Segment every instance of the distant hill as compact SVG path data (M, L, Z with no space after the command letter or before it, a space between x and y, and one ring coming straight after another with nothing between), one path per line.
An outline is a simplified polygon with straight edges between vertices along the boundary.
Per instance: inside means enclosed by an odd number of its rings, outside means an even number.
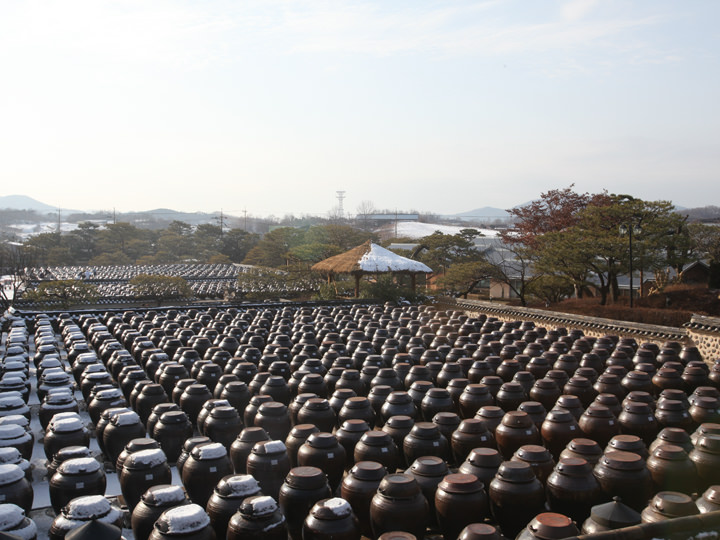
M490 221L498 219L504 220L509 218L508 212L504 209L492 207L483 207L460 213L450 215L440 216L446 219L451 219L463 221L470 221L477 222Z
M32 210L42 214L56 212L58 207L51 206L24 195L9 195L7 196L0 196L0 209L27 210Z

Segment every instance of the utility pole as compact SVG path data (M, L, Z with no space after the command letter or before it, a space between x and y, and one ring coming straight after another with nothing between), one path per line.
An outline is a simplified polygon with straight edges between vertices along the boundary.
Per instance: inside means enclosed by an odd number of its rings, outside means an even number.
M342 219L343 217L343 202L345 198L345 191L336 191L338 202L338 210L339 218Z
M218 218L220 229L220 236L224 235L223 234L224 224L224 216L223 211L221 208L219 220Z

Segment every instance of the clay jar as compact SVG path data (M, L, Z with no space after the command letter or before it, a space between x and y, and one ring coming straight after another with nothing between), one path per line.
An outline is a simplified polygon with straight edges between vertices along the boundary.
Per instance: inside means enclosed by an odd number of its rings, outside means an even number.
M73 499L79 497L89 495L104 495L106 487L106 477L101 465L98 461L92 458L75 458L63 462L50 480L49 489L51 504L56 514L60 512L60 509Z
M183 392L179 399L179 404L182 410L186 412L190 420L191 424L196 425L198 417L203 406L208 400L213 399L210 390L203 384L194 383L187 386Z
M524 445L531 444L541 445L541 439L539 431L527 413L520 411L511 411L504 414L501 422L497 427L495 431L495 438L498 449L505 459L510 459L516 450Z
M576 438L571 441L561 453L559 459L570 458L578 458L586 460L593 468L602 455L603 451L596 441L586 438Z
M364 420L371 429L374 425L375 421L375 413L367 397L357 396L355 397L351 397L345 401L338 414L338 423L343 424L346 420L355 419Z
M31 484L25 477L23 470L18 465L12 464L2 464L0 467L0 498L3 503L8 503L16 505L24 510L26 514L29 514L33 504L34 492Z
M333 492L340 486L345 468L346 453L344 447L340 445L334 435L326 432L312 433L298 451L298 466L308 466L320 468L328 477L328 481Z
M720 486L710 486L703 494L701 498L697 499L696 504L701 513L706 513L720 510Z
M571 440L579 435L580 430L577 422L571 413L565 410L560 409L550 410L543 422L540 431L543 442L556 460L564 448Z
M162 403L154 406L146 424L146 429L147 433L153 436L155 426L156 426L159 421L160 417L166 412L171 411L177 411L181 410L177 404L168 402L166 403Z
M294 540L301 540L303 524L310 510L318 501L332 497L332 492L325 475L320 468L309 466L302 466L291 469L280 489L278 502L286 521L290 538Z
M314 433L318 433L319 429L315 426L311 424L298 424L293 427L285 440L286 450L292 467L298 467L297 455L300 448L307 440L310 435Z
M474 417L485 422L485 424L489 431L495 436L495 431L502 421L505 413L501 408L493 405L481 407Z
M695 466L683 449L678 446L668 444L664 444L656 447L646 462L647 467L650 472L653 483L653 491L673 491L691 494L696 493L698 482L698 476Z
M286 540L288 536L287 524L273 497L264 495L250 497L244 500L238 510L229 521L227 533L227 540Z
M577 523L581 523L589 516L591 508L601 501L602 493L600 486L592 472L592 467L586 460L578 458L565 458L560 460L549 477L546 484L546 493L549 508L553 511L566 515Z
M668 444L681 447L688 454L693 450L694 446L688 433L684 429L670 427L662 429L657 437L649 447L648 449L651 455L657 447L664 444Z
M263 493L270 496L275 500L278 500L280 489L285 479L291 468L285 445L282 441L272 440L274 441L264 441L256 443L247 459L247 472L257 479Z
M372 499L377 491L381 481L387 473L386 468L379 463L371 461L361 461L356 463L345 477L341 485L341 497L348 501L359 521L361 533L369 538L372 534L370 519L370 507Z
M522 530L529 521L544 509L545 495L543 487L528 463L520 461L506 461L501 464L495 477L490 484L489 493L491 512L496 522L505 536L513 538Z
M176 462L176 468L181 479L182 477L182 470L185 463L189 457L191 450L197 446L210 443L211 441L208 437L202 436L198 437L192 437L188 439L184 442L182 451Z
M190 503L181 487L172 485L161 485L151 486L142 496L140 501L132 511L131 524L135 540L147 540L151 533L155 522L165 510L177 506L185 505Z
M359 523L348 502L341 498L332 498L317 502L312 508L303 525L301 537L305 540L361 540Z
M531 467L536 476L544 486L548 477L552 472L555 466L555 461L547 448L537 445L523 445L513 455L511 461L522 461L528 463Z
M215 538L215 534L210 523L210 520L203 508L196 504L190 504L181 506L173 507L163 512L156 522L150 535L149 540L168 540L172 539L185 540L211 540Z
M461 418L473 418L477 412L481 407L489 405L494 405L494 401L489 391L485 385L481 384L469 384L464 389L458 400L460 414Z
M178 410L172 410L162 414L155 425L152 434L153 438L158 441L167 458L169 463L175 463L178 459L181 453L185 441L192 437L193 432L193 428L185 412Z
M699 437L694 449L689 456L691 460L695 465L699 476L699 490L705 490L713 485L720 484L720 435L709 434Z
M401 454L391 436L385 431L372 430L364 433L356 445L354 451L354 459L355 463L366 461L373 461L381 464L391 473L397 469L401 462L400 458Z
M60 419L57 414L50 423L43 442L45 455L48 460L58 451L62 448L68 446L89 446L90 440L90 433L77 415Z
M119 479L122 494L131 513L147 489L157 484L170 484L172 480L172 474L165 455L161 449L151 449L136 452L128 456L124 463Z
M581 416L578 422L578 426L582 432L587 438L595 440L601 447L605 447L612 438L620 433L620 425L611 411L603 405L596 403L591 403Z
M655 523L665 521L671 519L699 514L699 510L691 497L683 493L671 491L662 491L657 493L650 503L641 513L641 518L643 523Z
M390 417L382 428L382 431L390 435L398 450L399 457L398 466L401 467L405 467L409 466L405 459L403 451L403 443L405 438L410 432L415 422L414 418L404 415Z
M219 443L209 443L194 447L182 468L182 482L190 499L204 508L212 494L214 488L222 478L232 473L232 465L225 447Z
M235 513L244 499L248 497L260 494L260 487L256 480L250 475L230 475L221 479L215 487L212 495L208 501L206 509L217 538L222 539L226 537L228 522Z
M25 511L16 505L10 503L6 503L0 506L0 529L1 533L4 537L16 540L19 538L23 540L37 540L38 528L34 521L25 516Z
M5 424L0 426L0 447L14 447L18 449L24 459L30 460L32 456L33 442L33 436L25 430L22 426L15 424ZM52 455L51 453L48 460Z
M62 540L73 530L89 522L94 521L114 525L119 528L123 526L123 512L104 497L100 495L79 497L73 500L65 506L52 522L48 532L48 540Z
M214 441L223 444L228 450L243 428L242 421L234 407L228 405L213 408L210 412L204 424L205 430L205 434Z
M435 495L438 485L449 472L447 464L444 460L436 456L426 456L416 459L406 473L412 475L418 483L429 507L429 523L431 527L437 524L435 510Z
M408 463L412 463L418 458L424 456L437 456L443 459L448 459L450 454L449 444L447 440L440 432L437 426L430 422L418 422L413 427L410 432L405 438L403 442L403 451L405 458Z
M652 480L644 460L638 455L630 452L614 451L607 451L596 465L593 472L605 495L608 499L614 496L619 496L625 504L637 511L642 511L650 497L652 490Z
M229 453L235 474L245 474L247 471L246 467L247 463L247 459L256 443L263 441L267 441L271 440L263 428L256 427L247 427L240 432L236 439L232 444Z
M371 430L365 421L360 419L351 419L345 421L340 428L334 433L338 441L345 449L346 453L346 463L345 467L348 471L355 461L354 456L355 447L365 433Z
M435 507L439 526L444 538L457 538L466 526L477 521L482 521L488 516L488 498L483 488L482 482L475 476L471 474L449 474L440 483L435 494Z
M559 540L565 538L577 536L579 532L577 528L570 518L562 514L551 512L545 512L536 516L518 536L516 540Z
M462 421L458 427L451 436L451 447L455 463L462 463L473 449L482 447L495 448L495 441L493 436L482 421L475 418L469 418Z
M519 405L528 398L523 387L519 382L505 382L498 391L495 397L497 405L507 412L516 410Z
M639 436L648 446L655 438L659 430L658 424L649 405L645 403L632 401L634 402L625 402L623 409L618 418L622 433Z
M392 474L383 478L376 493L372 499L370 507L370 518L373 534L376 538L386 532L397 531L404 531L414 535L418 538L422 538L427 527L428 509L428 504L417 482L410 474Z
M109 422L103 432L103 442L105 450L105 454L110 462L114 464L127 443L136 438L144 438L146 434L145 429L138 415L134 412L130 411L121 413L111 417Z
M458 540L503 540L504 538L494 526L483 523L472 523L464 528L458 537Z
M327 432L332 432L336 425L337 419L335 412L330 406L328 400L323 398L309 398L303 405L298 414L297 423L310 424L316 425L320 431Z

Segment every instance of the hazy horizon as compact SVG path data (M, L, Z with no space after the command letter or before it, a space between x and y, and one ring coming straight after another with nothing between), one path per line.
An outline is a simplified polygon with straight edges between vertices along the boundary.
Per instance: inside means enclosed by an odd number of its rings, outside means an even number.
M1 196L22 193L59 208L129 211L161 208L255 216L325 214L337 206L336 190L345 190L344 212L354 213L363 200L378 206L450 215L482 207L507 208L536 198L543 192L575 185L576 191L627 193L649 200L666 199L686 208L720 204L720 127L718 116L720 34L716 30L720 4L711 0L693 2L605 0L550 0L530 3L519 0L358 2L347 0L148 1L72 0L61 2L6 2L0 5L0 66L4 75L0 92Z

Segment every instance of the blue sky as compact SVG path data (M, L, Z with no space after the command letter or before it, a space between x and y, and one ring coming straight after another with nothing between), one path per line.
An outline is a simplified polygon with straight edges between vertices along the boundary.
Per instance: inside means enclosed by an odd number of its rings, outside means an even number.
M628 193L647 199L669 199L682 206L720 205L719 2L646 0L328 1L253 0L241 1L102 0L4 1L0 5L0 195L22 193L63 208L132 210L162 207L256 215L324 214L336 207L336 190L346 190L345 210L351 214L363 200L382 208L453 213L484 206L506 208L538 197L541 192L574 184L578 191Z

